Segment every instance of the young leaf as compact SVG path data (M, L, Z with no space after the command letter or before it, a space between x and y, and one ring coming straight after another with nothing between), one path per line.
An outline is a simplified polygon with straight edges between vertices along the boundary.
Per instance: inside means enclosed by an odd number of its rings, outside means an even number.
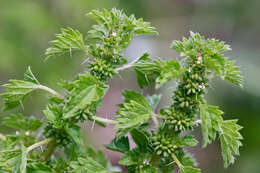
M136 148L132 150L127 152L126 153L124 156L121 156L121 160L118 162L123 165L128 166L143 164L144 160L149 156L149 154L142 151L138 148Z
M161 59L156 60L152 61L148 58L144 59L143 61L142 57L138 62L134 64L135 69L137 73L137 77L139 85L142 88L150 83L155 81L156 83L156 89L160 88L161 86L172 79L181 77L184 71L181 67L178 61L172 60L165 61L165 62Z
M27 167L27 173L53 173L53 172L50 167L46 164L42 162L32 162L34 163L30 163Z
M237 120L225 120L221 125L222 133L220 133L220 139L222 151L222 154L224 162L224 166L227 167L231 164L233 164L235 160L235 156L239 155L239 147L242 146L241 140L243 139L242 135L238 132L243 128L241 126L237 124Z
M133 129L130 133L132 137L132 138L135 143L140 149L140 150L145 151L147 150L149 144L149 140L147 135L141 130L137 128L136 128L134 129Z
M91 74L87 73L86 75L80 75L78 79L75 83L75 87L70 93L69 99L67 100L63 111L64 113L63 117L65 118L69 118L77 116L80 113L94 105L98 105L104 96L107 90L107 86L100 82L93 76Z
M106 148L111 150L120 152L124 153L130 150L130 146L128 137L124 136L118 138L114 138L110 143L110 144L105 145Z
M87 157L91 157L92 158L99 163L105 168L109 167L108 166L108 161L102 150L95 151L93 148L89 147L88 146L86 150L87 156Z
M188 135L184 136L181 140L181 144L184 146L187 146L192 147L196 146L198 142L193 136L189 136Z
M59 56L66 53L70 53L75 50L79 50L86 51L86 48L82 34L77 30L75 30L71 28L67 28L65 29L61 29L61 33L60 34L56 34L56 40L51 41L51 47L46 50L45 55L47 56L46 59L46 60L54 56Z
M82 158L84 157L80 157L75 161L70 162L71 173L87 173L85 172L92 173L109 173L103 166L92 158L90 157Z
M180 173L201 173L201 170L197 168L195 168L188 166L182 166L180 169Z
M2 124L9 127L19 130L28 131L34 131L38 129L42 124L43 123L39 120L33 118L25 117L24 116L20 114L16 115L13 114L4 118Z
M134 91L127 90L123 92L124 100L125 98L125 103L120 105L120 109L116 112L120 115L115 118L116 119L118 123L115 125L115 129L118 130L117 137L122 136L124 135L136 127L140 126L142 124L147 122L150 118L153 113L153 109L143 95L140 94Z
M4 100L5 102L5 110L11 109L19 105L24 98L31 92L39 88L40 83L38 81L33 74L30 67L29 66L24 75L24 80L10 80L8 84L3 85L3 86L7 92L0 95Z
M202 126L202 134L203 138L202 145L204 147L206 147L206 145L211 143L211 142L215 140L217 133L220 131L222 122L223 121L222 116L223 112L220 110L219 110L217 106L213 106L205 104L201 104L200 107L200 117L202 121L201 128Z

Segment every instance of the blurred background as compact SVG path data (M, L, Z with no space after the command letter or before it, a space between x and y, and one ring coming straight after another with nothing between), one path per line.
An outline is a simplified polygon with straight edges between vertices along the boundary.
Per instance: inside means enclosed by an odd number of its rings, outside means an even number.
M71 79L78 73L86 70L86 64L81 65L85 58L84 55L74 54L72 57L68 56L60 57L44 62L44 53L49 41L54 38L54 34L59 32L61 27L70 27L78 29L85 35L93 23L84 15L91 10L116 7L123 10L128 14L134 14L138 17L143 17L146 21L150 21L160 34L159 36L141 37L135 38L127 50L126 55L130 61L138 57L145 52L149 52L153 58L175 58L179 56L168 47L173 40L180 39L184 36L188 36L190 30L201 33L207 37L213 37L223 40L232 45L232 52L227 53L240 66L245 79L245 87L241 89L218 80L214 82L207 96L210 104L217 105L225 112L224 119L238 118L240 124L245 127L241 131L244 138L240 158L229 168L224 170L220 151L220 147L217 142L202 149L198 146L191 151L198 161L203 173L260 173L260 134L260 106L260 27L259 16L260 0L254 0L136 0L7 0L0 0L0 85L4 84L11 78L22 79L24 72L29 64L40 82L56 90L60 89L56 84L60 78ZM101 116L111 118L115 115L116 105L122 101L120 92L126 89L138 89L134 71L128 70L117 75L110 83L109 93L105 96L104 105L99 112ZM95 140L94 145L98 148L103 148L103 144L107 144L113 136L114 132L109 125L109 130L95 126L91 131L92 124L82 124L86 135L90 141ZM43 114L41 110L45 107L46 99L36 92L32 97L28 97L25 102L25 110L18 108L14 112L22 112L26 115L34 115L40 118ZM168 105L173 84L168 84L156 92L152 87L144 90L145 94L159 93L163 95L160 105ZM106 151L115 166L120 155ZM1 112L1 118L11 112ZM5 127L0 127L0 132L6 131ZM200 137L200 132L197 128L196 136Z

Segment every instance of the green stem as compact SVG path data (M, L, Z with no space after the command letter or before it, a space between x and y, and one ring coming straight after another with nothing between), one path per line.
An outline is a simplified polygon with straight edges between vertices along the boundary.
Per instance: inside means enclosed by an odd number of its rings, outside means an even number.
M47 161L51 156L55 150L57 146L56 140L54 136L52 139L51 137L51 139L43 152L42 159L43 161Z
M182 166L183 166L179 160L178 160L177 156L173 153L171 153L171 155L174 160L180 169Z
M48 143L54 139L50 138L47 138L49 139L46 139L37 143L36 143L32 145L27 148L27 153L35 149L36 148L37 148Z
M114 120L107 119L100 117L96 116L92 116L93 119L104 123L115 124L119 123L118 122Z
M63 96L54 90L43 85L38 85L37 88L44 90L62 99L64 99L64 96Z

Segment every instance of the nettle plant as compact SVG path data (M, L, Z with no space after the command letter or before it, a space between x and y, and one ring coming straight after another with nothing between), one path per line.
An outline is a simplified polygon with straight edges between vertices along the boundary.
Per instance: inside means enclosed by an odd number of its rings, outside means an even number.
M235 156L239 155L239 149L242 137L238 131L242 128L237 124L237 120L223 120L223 112L216 106L209 105L204 97L214 77L219 77L241 87L242 79L238 68L233 61L226 57L223 53L231 49L228 44L215 39L207 39L197 33L190 32L190 37L179 41L174 41L170 47L182 56L180 61L174 60L150 59L148 52L131 63L127 63L123 53L135 35L144 34L157 34L154 27L141 19L137 19L132 15L128 17L120 10L112 9L111 11L105 10L94 10L87 15L97 22L88 33L86 40L78 30L70 28L62 29L60 34L56 34L56 40L50 42L52 46L46 50L47 59L64 54L70 54L74 51L83 51L88 58L86 62L88 71L78 75L71 81L62 80L59 84L65 92L61 94L41 84L28 67L23 80L11 80L3 86L7 92L0 94L4 101L6 110L22 105L23 99L35 90L43 90L49 93L49 102L44 111L45 119L40 120L20 114L12 114L3 118L2 125L16 129L16 134L1 135L0 172L27 173L101 173L123 172L119 168L113 167L101 151L95 151L84 143L82 132L78 123L88 121L104 126L108 123L113 124L117 132L110 144L104 145L108 149L122 153L120 164L125 166L128 173L170 173L174 171L184 173L197 173L201 172L196 166L196 161L185 149L196 146L198 142L193 136L187 135L187 131L193 131L197 126L201 126L202 136L202 146L205 147L217 138L220 140L224 164L226 168L235 161ZM160 95L146 96L134 90L127 90L122 93L125 102L120 104L114 120L105 119L97 115L97 109L101 107L103 98L108 90L108 81L120 72L131 67L136 71L137 81L141 89L155 83L156 90L168 81L175 80L177 85L173 91L171 105L163 107L159 112L155 111L160 99ZM130 147L128 133L135 144L134 148Z

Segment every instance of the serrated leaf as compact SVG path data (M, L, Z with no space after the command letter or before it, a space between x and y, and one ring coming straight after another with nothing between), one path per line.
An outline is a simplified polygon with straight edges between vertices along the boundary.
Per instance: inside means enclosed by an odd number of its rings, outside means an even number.
M70 126L71 127L66 128L66 131L70 136L74 142L80 146L84 145L83 144L83 140L82 139L83 135L81 131L81 127L77 125L74 124Z
M201 173L201 170L197 168L195 168L188 166L182 166L180 169L180 173Z
M72 53L72 51L76 50L80 50L85 51L86 49L86 48L82 34L77 30L70 28L66 28L61 29L61 34L56 34L56 40L50 41L51 47L46 50L45 55L47 56L46 59L46 60L54 56L59 56L66 53Z
M118 123L115 125L115 129L118 130L117 137L122 136L124 135L133 129L145 123L149 120L153 113L153 109L143 95L140 94L134 91L127 90L123 92L123 94L125 103L121 105L120 104L120 109L116 112L120 115L115 118L116 119Z
M143 162L149 155L149 154L142 151L138 148L136 148L132 150L125 153L125 155L120 157L122 159L118 162L123 165L128 166L143 164Z
M20 114L16 115L12 114L11 115L4 118L2 122L3 125L19 130L28 131L34 131L38 129L42 124L42 122L41 121L36 119L32 117L24 117L24 116Z
M149 141L148 136L141 130L136 128L132 130L131 129L130 135L131 133L132 138L135 143L140 149L140 150L145 151L148 149Z
M110 143L111 144L105 145L106 148L111 150L120 152L124 153L130 150L130 146L128 137L124 136L118 138L114 138Z
M181 139L181 143L183 146L187 146L192 147L196 146L198 142L193 136L186 135Z
M161 59L156 60L152 60L148 58L144 59L141 58L138 62L133 65L137 74L138 83L141 88L148 86L149 83L156 82L156 89L160 88L162 85L171 80L175 78L180 78L182 75L184 71L181 67L178 61L172 60L164 61Z
M242 146L241 140L243 139L242 135L238 132L243 128L241 126L237 124L237 120L225 120L227 121L223 121L223 122L221 125L222 132L220 134L220 139L222 151L222 154L224 162L224 166L227 167L231 164L233 164L235 160L235 156L239 155L239 147Z
M87 157L91 157L92 158L100 164L105 168L109 167L108 166L108 161L105 155L102 150L95 151L93 148L89 147L88 146L86 150L87 156Z
M84 111L85 109L89 108L94 105L98 106L103 98L107 90L107 86L100 82L93 76L91 74L87 73L86 75L80 75L79 78L75 84L75 88L71 91L69 98L66 102L63 113L64 111L63 117L66 118L70 118L76 116L80 113Z
M53 172L50 167L46 164L41 162L32 162L34 163L30 163L27 167L27 173L53 173Z
M223 120L222 117L223 112L216 106L213 106L205 104L201 104L200 107L200 117L202 121L201 128L202 126L202 134L203 138L202 142L202 146L205 147L209 144L216 139L217 132L218 133L221 129L221 125Z
M80 157L75 161L70 162L71 173L87 173L85 172L92 173L110 173L104 167L92 158L90 157L82 158L84 157Z

